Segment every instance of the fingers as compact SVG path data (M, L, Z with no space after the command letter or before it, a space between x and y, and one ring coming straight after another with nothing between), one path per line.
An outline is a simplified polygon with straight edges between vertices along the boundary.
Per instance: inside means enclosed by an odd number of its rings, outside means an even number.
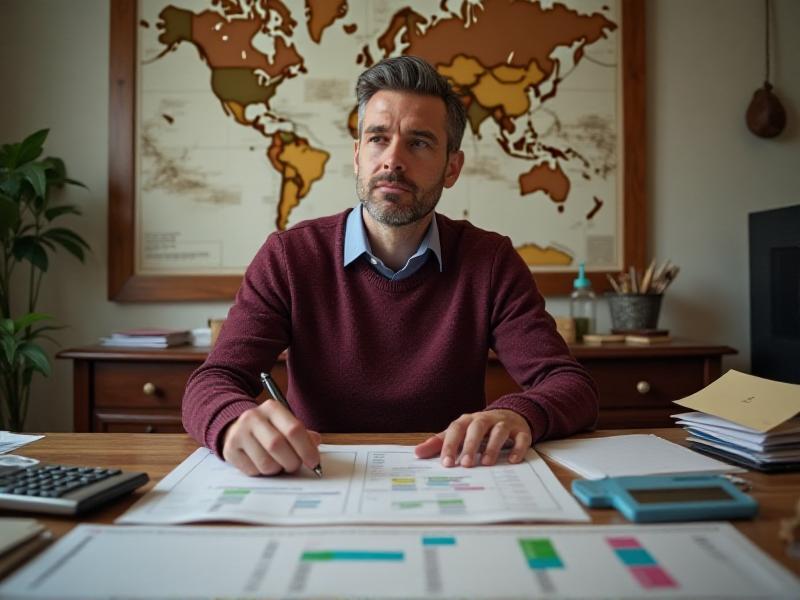
M522 461L525 457L532 443L532 436L529 430L518 432L514 438L514 444L509 456L509 463L517 463Z
M463 415L451 423L445 431L441 452L441 462L443 466L448 467L456 466L456 460L465 437L467 428L468 427L471 415Z
M476 466L480 455L480 464L488 466L496 463L502 450L511 446L508 462L515 463L523 460L532 441L532 433L526 420L515 412L503 409L498 409L463 415L451 423L447 430L437 436L442 439L440 450L442 466L451 467L457 464L466 467ZM419 457L429 457L435 453L436 443L432 438L417 446L416 452Z
M300 421L288 410L277 402L269 401L272 406L268 407L271 423L280 434L277 439L271 438L265 442L272 442L273 446L265 446L267 450L284 468L288 472L295 472L303 465L312 468L320 464L320 456L318 448L318 443L314 443L308 431ZM318 433L314 432L319 440L321 438Z
M443 444L443 434L441 433L429 438L415 447L415 454L417 458L430 458L440 454Z
M244 412L228 428L223 446L223 458L248 475L272 475L282 472L294 472L300 469L304 464L310 468L318 465L320 460L318 446L321 440L320 433L307 430L288 410L275 401L268 401L257 407Z
M493 465L497 462L500 452L504 448L510 434L510 430L504 421L500 421L492 428L481 459L481 464L485 466Z

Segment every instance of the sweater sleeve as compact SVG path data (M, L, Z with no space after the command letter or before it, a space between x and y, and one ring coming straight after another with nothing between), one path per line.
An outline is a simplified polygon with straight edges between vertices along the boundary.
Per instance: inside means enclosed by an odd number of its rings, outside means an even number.
M490 308L491 330L490 343L509 374L522 388L521 392L504 395L489 405L487 409L510 409L522 415L531 426L534 442L561 437L595 426L598 414L598 399L596 386L586 370L573 358L567 345L556 329L555 320L545 311L545 303L528 268L506 237L497 250L492 268L491 285L493 303Z
M182 418L185 429L196 440L221 456L223 435L227 426L246 410L258 406L255 399L260 392L259 373L271 369L280 353L289 346L291 295L285 265L283 246L279 235L273 234L267 239L246 271L242 284L213 349L204 363L192 374L187 383L182 404Z

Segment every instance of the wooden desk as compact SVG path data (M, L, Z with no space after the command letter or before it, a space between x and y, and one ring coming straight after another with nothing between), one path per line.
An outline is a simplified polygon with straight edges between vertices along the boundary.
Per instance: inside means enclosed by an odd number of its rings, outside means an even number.
M24 447L24 454L44 461L78 465L116 467L126 470L147 471L152 481L136 492L80 519L37 516L58 536L65 534L79 522L108 524L124 512L142 495L199 446L185 434L169 434L154 436L143 434L47 434L47 438ZM751 494L760 502L760 514L755 520L734 522L737 529L768 554L796 574L800 574L800 559L790 558L778 537L779 521L794 515L794 507L800 496L800 473L768 475L749 472L742 476L752 484ZM325 443L383 443L414 444L426 438L425 434L331 434L322 436ZM626 523L615 510L589 510L594 524ZM570 471L545 458L561 483L568 487L575 475ZM655 429L649 431L675 442L682 442L686 432L679 429ZM631 433L630 430L607 430L584 434L577 437L595 437ZM0 516L9 516L9 512L0 510Z
M74 360L74 430L78 432L137 433L182 433L180 409L185 384L189 376L206 358L209 349L189 346L149 350L88 346L61 351L57 357ZM676 410L671 401L698 391L721 375L721 356L737 352L730 347L712 345L684 340L650 346L618 344L598 345L575 344L570 346L573 355L592 375L600 391L599 428L666 427L673 425L670 416ZM489 401L519 389L495 356L490 354L487 363L485 393ZM279 385L286 389L286 364L280 359L271 372Z

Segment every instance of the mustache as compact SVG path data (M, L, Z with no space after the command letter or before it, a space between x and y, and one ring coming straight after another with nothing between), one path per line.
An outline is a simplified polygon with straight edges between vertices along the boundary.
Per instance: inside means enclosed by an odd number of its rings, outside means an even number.
M400 173L393 172L385 175L378 175L370 179L369 184L369 189L372 190L379 184L384 182L387 183L394 183L402 185L412 191L417 191L417 186Z

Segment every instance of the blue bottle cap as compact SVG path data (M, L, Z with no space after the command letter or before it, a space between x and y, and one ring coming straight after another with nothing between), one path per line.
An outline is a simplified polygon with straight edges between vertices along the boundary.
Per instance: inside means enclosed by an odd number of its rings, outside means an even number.
M591 287L591 281L586 277L585 272L585 265L582 261L579 265L579 269L578 278L574 279L573 284L575 289L582 289Z

